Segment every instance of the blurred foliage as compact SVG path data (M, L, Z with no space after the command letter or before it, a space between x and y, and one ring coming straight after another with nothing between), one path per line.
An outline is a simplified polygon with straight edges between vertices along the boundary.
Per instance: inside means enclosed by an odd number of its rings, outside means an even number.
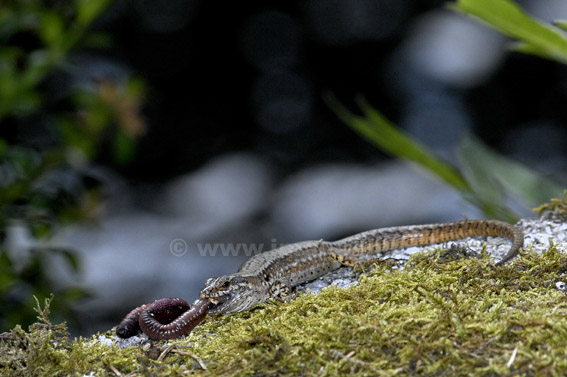
M541 216L546 212L550 212L559 217L567 218L567 190L565 189L563 198L553 198L547 203L545 203L533 209L534 211L538 212L538 215Z
M566 28L566 21L555 21L555 27L539 21L526 14L517 4L509 0L460 0L448 6L452 9L467 14L491 26L501 33L516 40L512 47L515 50L553 60L567 65L567 35L563 32Z
M336 100L333 96L329 94L326 98L328 104L341 120L384 151L393 156L414 162L460 192L465 199L477 207L489 218L495 218L515 223L519 216L507 204L507 198L512 197L519 198L531 207L537 205L562 192L561 186L528 168L497 154L472 136L463 139L457 147L458 169L451 164L442 160L425 147L402 132L360 97L357 102L364 116L355 115Z
M477 207L488 217L514 222L520 217L507 204L507 199L511 197L519 198L531 207L547 201L552 197L559 196L562 191L562 186L538 173L520 164L497 154L473 136L466 137L457 147L458 169L451 164L440 159L425 147L402 132L360 97L357 102L364 116L355 115L337 101L334 96L329 95L325 98L328 104L341 120L386 152L393 156L405 159L416 163L459 191L465 199ZM567 64L567 35L561 30L567 30L567 21L555 21L555 27L536 20L527 14L513 2L508 0L458 0L449 5L450 8L471 16L489 25L505 35L518 40L513 46L514 50L535 55Z
M36 111L42 100L38 87L49 73L64 60L68 52L80 42L88 40L83 38L88 27L109 4L111 0L83 0L51 2L46 2L35 0L21 0L2 5L0 16L0 83L0 120L8 115L21 115ZM39 47L29 51L13 43L14 40L21 39L27 34L38 41Z
M40 119L53 139L47 146L27 145L25 139L19 140L0 139L0 331L11 328L16 324L27 325L34 320L33 295L42 300L54 292L58 298L51 304L54 315L72 320L72 305L87 295L87 291L77 286L61 287L55 284L52 277L63 272L77 279L81 264L74 251L61 248L45 247L43 241L62 225L84 219L96 209L101 194L98 182L86 172L87 163L99 154L102 147L111 146L117 163L126 163L135 151L135 139L144 132L144 124L139 112L145 91L143 82L136 78L126 78L121 81L103 79L69 88L64 99L54 100L44 84L57 73L72 71L73 67L70 57L73 51L83 48L98 48L107 46L109 41L107 37L90 30L94 21L108 8L112 0L65 0L61 1L19 0L0 3L0 131L16 126L21 130L34 116ZM55 101L64 102L58 106L47 106Z

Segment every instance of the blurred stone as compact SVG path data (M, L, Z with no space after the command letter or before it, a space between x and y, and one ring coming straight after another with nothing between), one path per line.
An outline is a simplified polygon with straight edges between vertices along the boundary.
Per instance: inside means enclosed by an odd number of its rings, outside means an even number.
M403 47L406 57L417 70L434 79L451 86L467 88L482 84L498 66L507 52L504 46L505 38L494 31L461 15L445 11L435 11L421 17L414 27Z
M3 240L2 247L7 253L14 266L15 271L20 272L29 261L31 254L31 249L37 245L37 241L32 236L27 225L21 221L13 220L6 227L5 239Z
M292 241L311 239L325 239L330 240L335 237L384 226L461 219L466 205L456 192L446 186L415 171L406 164L392 163L371 167L363 167L359 165L330 165L308 168L290 178L277 195L272 214L274 222L284 238L288 238ZM477 211L468 206L473 214L478 215Z
M257 213L264 206L271 187L271 181L270 166L259 158L249 154L235 154L217 157L197 171L176 179L166 187L164 198L159 206L165 214L190 219L201 224L212 223L218 229Z
M567 2L564 0L548 0L544 1L538 0L527 0L523 6L526 11L531 15L545 22L550 23L557 20L563 20L567 19Z

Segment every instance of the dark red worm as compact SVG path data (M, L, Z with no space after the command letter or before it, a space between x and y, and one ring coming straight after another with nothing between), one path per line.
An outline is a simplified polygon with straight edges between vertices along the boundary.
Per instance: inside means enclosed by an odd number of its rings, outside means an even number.
M127 338L131 337L135 335L141 331L139 324L139 318L141 313L149 304L145 304L134 309L128 313L116 328L116 335L122 338Z
M129 312L117 327L116 332L119 337L126 338L136 335L141 330L151 339L155 340L168 339L173 339L187 334L205 318L210 305L209 300L199 300L191 310L189 303L179 298L164 298L149 304L143 305Z
M203 321L206 316L210 304L208 300L199 300L191 309L187 310L182 313L173 315L163 314L171 310L165 305L163 306L159 305L155 306L151 305L141 312L139 319L139 324L141 329L149 338L154 340L169 339L174 339L187 334L191 332L193 328ZM176 319L170 320L172 318Z

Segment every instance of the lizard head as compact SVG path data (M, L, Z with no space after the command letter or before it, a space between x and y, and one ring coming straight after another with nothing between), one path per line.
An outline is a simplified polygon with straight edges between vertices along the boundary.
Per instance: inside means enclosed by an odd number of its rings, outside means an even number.
M235 274L232 274L223 276L211 278L207 280L200 293L201 299L208 299L212 304L208 312L211 313L228 313L244 311L260 301L259 296L256 291L257 284L252 284L250 278Z

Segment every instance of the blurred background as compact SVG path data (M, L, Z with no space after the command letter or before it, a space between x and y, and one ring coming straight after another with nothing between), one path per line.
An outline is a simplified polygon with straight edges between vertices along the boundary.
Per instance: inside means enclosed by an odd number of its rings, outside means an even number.
M33 320L34 293L40 300L54 291L54 320L68 320L75 336L110 329L133 307L163 297L181 297L193 302L207 277L234 272L250 253L305 239L336 239L371 228L482 217L483 213L448 186L414 166L388 156L339 120L323 99L331 92L344 105L356 112L355 96L361 95L402 130L450 163L457 164L456 145L471 133L499 153L560 182L567 182L567 72L566 65L506 50L509 41L499 33L447 8L444 0L337 0L218 2L195 0L115 0L39 2L27 0L0 6L0 157L1 208L0 321L3 330ZM528 0L516 2L530 14L546 22L567 17L567 2L560 0ZM509 204L519 216L531 216L530 206L511 200Z

